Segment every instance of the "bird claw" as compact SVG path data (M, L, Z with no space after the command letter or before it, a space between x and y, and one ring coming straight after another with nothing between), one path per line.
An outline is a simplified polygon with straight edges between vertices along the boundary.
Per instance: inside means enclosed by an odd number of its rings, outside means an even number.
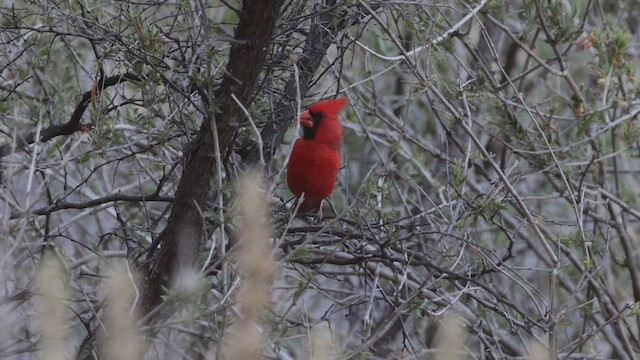
M322 207L321 205L318 211L313 217L313 223L316 224L320 224L323 220L323 214Z

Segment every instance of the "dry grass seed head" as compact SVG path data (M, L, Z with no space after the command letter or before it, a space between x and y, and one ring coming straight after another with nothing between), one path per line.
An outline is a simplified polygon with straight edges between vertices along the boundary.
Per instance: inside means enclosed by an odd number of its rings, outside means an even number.
M134 308L135 294L135 284L126 269L122 267L117 267L106 281L106 290L108 294L108 303L106 313L106 334L103 349L106 359L121 360L137 360L142 358L141 338L136 323L137 316Z
M462 359L463 349L465 336L465 332L458 319L456 319L453 315L449 314L444 316L444 318L441 322L437 333L436 342L436 347L438 350L434 359L437 360L451 360Z
M67 317L71 314L67 311L65 303L68 295L68 277L64 266L56 254L50 251L45 251L43 257L41 266L36 275L36 286L39 297L39 304L41 315L41 326L43 350L43 359L48 360L65 360L69 358L66 352L68 333L66 325Z
M239 183L237 191L238 196L237 200L238 212L237 223L239 231L239 256L238 269L243 279L238 298L242 319L238 319L232 329L226 352L227 358L240 360L261 358L258 353L264 342L257 325L271 295L270 288L274 268L269 241L272 236L272 230L269 224L268 215L268 203L266 199L264 181L261 173L257 171L250 171L243 177Z

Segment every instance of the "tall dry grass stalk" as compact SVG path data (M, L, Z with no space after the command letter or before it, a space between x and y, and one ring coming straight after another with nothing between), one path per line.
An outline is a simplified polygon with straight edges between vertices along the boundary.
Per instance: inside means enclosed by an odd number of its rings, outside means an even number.
M268 242L272 237L272 231L269 221L264 181L261 173L257 171L250 171L239 182L237 191L238 195L237 202L238 210L237 223L239 231L239 249L238 270L243 280L238 295L238 303L241 317L236 320L229 330L229 335L226 342L224 352L226 358L236 360L248 360L262 358L259 354L260 350L264 344L264 339L258 326L271 296L270 286L274 273L275 265L271 257L271 247Z
M67 346L68 332L66 325L66 321L70 313L66 308L65 301L67 301L69 281L65 268L61 260L51 250L44 253L41 266L36 275L36 285L41 317L42 347L43 353L42 358L46 360L67 360L69 356L66 351Z
M453 315L449 314L444 316L444 318L440 324L436 337L436 347L438 350L435 355L434 360L455 360L463 358L463 348L466 335L464 329L458 320Z
M530 346L529 355L528 359L535 360L553 360L550 354L549 353L549 348L546 346L538 342L533 342Z
M322 322L312 329L310 333L310 360L331 360L335 358L333 352L334 352L334 348L332 340L332 335L329 326L326 322Z
M137 315L134 306L136 292L134 279L124 267L117 267L109 277L106 282L106 287L108 303L107 303L105 324L106 328L102 350L106 359L111 360L138 360L143 358L143 353L141 343L142 339L136 325Z

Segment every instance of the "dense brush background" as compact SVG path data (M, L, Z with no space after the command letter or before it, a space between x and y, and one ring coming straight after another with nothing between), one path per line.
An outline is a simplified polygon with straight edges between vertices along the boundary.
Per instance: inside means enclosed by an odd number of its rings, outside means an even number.
M635 359L640 351L640 225L639 99L640 11L637 0L510 0L374 1L370 0L152 1L0 1L0 359L399 359L506 358ZM342 169L321 223L292 218L283 170L295 134L295 113L314 101L337 96L349 98L350 105L341 115L345 127Z

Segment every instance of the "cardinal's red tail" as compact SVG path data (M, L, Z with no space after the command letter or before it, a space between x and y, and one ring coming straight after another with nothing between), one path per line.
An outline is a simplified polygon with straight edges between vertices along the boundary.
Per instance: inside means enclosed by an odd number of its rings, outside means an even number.
M306 214L310 213L314 214L319 212L320 211L322 204L323 199L303 199L302 203L300 203L297 213L300 214ZM297 206L298 200L297 198L296 202L296 206Z

